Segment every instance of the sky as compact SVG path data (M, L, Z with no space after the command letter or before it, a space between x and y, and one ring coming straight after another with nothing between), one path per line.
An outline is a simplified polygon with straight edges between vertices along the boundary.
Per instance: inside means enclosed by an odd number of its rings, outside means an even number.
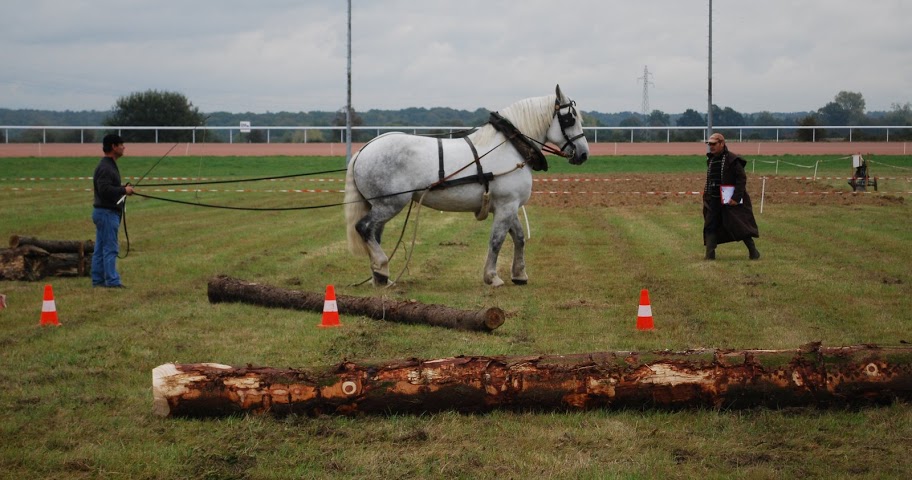
M709 77L709 0L458 0L352 0L352 107L357 111L418 107L497 110L522 99L553 94L556 83L585 111L603 112L642 111L645 89L648 109L672 114L691 109L706 113ZM149 90L181 93L202 112L246 113L328 111L343 109L347 101L348 0L6 0L0 16L0 108L62 110L111 110L119 98ZM912 100L912 0L715 0L712 4L712 103L744 113L813 111L826 105L841 91L862 93L868 111L889 110Z

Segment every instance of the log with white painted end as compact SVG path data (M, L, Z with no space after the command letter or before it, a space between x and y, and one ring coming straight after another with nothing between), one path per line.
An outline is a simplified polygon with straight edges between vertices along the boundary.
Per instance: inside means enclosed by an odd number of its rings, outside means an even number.
M897 399L912 400L912 347L859 346L822 348L816 345L793 350L700 350L680 352L615 352L554 356L505 357L458 357L430 360L411 359L377 365L346 362L322 372L249 366L238 367L216 364L165 364L153 370L154 412L161 416L218 416L241 412L287 414L362 414L419 413L442 411L480 412L498 409L527 410L583 410L597 408L674 408L697 407L723 408L812 406L823 407L892 402Z

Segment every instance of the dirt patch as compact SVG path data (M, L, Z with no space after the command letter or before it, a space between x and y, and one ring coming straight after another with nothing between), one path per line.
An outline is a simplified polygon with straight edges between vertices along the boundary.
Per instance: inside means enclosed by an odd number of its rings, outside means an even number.
M565 207L611 207L631 205L650 205L655 206L671 203L701 203L704 177L700 175L660 174L626 174L622 175L551 175L535 177L530 205ZM767 204L836 205L877 205L886 206L903 204L905 199L902 195L867 192L852 192L849 186L835 187L824 182L800 178L767 176L763 201ZM748 190L755 207L759 206L761 198L762 179L754 177L748 179Z

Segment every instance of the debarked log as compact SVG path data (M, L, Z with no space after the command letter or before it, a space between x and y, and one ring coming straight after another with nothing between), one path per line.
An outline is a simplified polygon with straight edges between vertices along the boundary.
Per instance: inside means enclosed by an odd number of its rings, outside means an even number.
M485 331L492 331L502 325L505 319L505 312L500 308L492 307L474 311L459 310L440 305L423 304L415 301L396 301L380 298L336 295L336 303L340 314L359 315L400 323L421 324L464 330ZM314 293L284 289L263 284L252 283L222 275L210 279L208 286L208 296L210 303L229 302L239 302L263 306L322 312L326 298L324 293Z
M471 413L501 409L531 411L566 411L602 408L665 409L696 408L807 407L860 406L912 399L912 348L868 345L824 348L814 345L793 350L698 350L679 352L615 352L552 356L512 357L465 356L430 360L413 359L374 365L347 362L319 371L247 366L238 367L209 363L161 365L153 370L153 410L159 416L211 417L237 413L318 415L323 414L418 414L449 410Z

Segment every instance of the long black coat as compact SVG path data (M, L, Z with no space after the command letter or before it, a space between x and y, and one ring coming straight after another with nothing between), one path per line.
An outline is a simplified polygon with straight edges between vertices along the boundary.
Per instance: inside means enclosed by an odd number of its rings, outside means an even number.
M721 226L716 230L716 239L718 244L736 241L741 241L750 237L759 238L759 231L753 214L751 201L746 189L747 178L745 171L746 160L725 148L723 152L724 158L722 170L722 185L734 185L734 191L732 199L741 203L735 206L723 205ZM712 198L704 191L703 198L703 213L705 225L710 222L710 209L708 205L709 201L720 202L718 197ZM707 154L707 167L712 155Z

